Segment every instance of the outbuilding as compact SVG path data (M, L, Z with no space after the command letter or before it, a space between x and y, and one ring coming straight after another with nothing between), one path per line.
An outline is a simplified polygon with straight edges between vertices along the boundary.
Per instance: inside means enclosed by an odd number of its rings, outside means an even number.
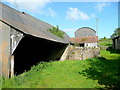
M71 43L76 44L77 44L81 47L97 47L98 41L98 37L96 36L93 36L89 37L80 37L70 38L71 42Z
M112 38L113 44L113 49L120 50L120 35L118 36L116 36Z

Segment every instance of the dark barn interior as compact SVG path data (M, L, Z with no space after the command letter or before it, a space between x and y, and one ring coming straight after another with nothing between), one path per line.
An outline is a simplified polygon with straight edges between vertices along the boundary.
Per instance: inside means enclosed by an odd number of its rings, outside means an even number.
M16 49L13 54L14 54L14 74L17 75L18 75L24 72L25 71L26 71L30 70L31 66L35 65L42 61L47 62L51 60L53 61L54 60L59 60L68 44L64 44L57 42L52 41L40 38L35 37L28 35L26 35L26 36L22 38L22 39L19 43Z
M80 47L84 47L85 46L84 43L80 43L80 45L79 43Z

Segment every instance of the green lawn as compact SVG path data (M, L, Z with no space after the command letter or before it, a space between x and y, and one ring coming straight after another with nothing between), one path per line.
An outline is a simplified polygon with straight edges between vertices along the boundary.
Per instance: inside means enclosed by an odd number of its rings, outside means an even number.
M2 81L3 88L104 88L102 87L108 88L119 87L118 82L120 82L120 80L118 70L120 70L120 54L112 53L111 53L108 51L102 50L101 53L101 57L99 58L95 58L89 59L82 61L77 60L67 61L69 60L63 61L58 61L48 62L46 63L44 62L32 67L31 70L13 78L9 79L7 79L3 78L3 83Z
M112 40L110 39L105 38L107 39L105 39L103 38L99 40L99 45L102 46L107 46L112 47Z

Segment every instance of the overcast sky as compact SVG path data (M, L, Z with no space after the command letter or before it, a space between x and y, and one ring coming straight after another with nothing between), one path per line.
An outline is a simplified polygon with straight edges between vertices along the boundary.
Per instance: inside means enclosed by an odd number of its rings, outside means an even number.
M78 29L82 27L89 27L94 29L95 31L96 29L96 18L98 18L98 34L99 38L105 37L104 36L109 38L114 31L118 26L118 2L116 2L118 0L113 0L114 2L107 2L107 0L106 1L106 2L85 2L78 2L81 0L74 2L53 2L50 0L40 0L42 1L34 0L29 0L29 2L25 2L25 0L7 0L7 2L3 1L2 2L7 5L16 9L20 11L23 11L37 18L50 24L55 26L58 25L60 29L66 32L70 37L74 37L74 32ZM18 2L15 2L16 1Z

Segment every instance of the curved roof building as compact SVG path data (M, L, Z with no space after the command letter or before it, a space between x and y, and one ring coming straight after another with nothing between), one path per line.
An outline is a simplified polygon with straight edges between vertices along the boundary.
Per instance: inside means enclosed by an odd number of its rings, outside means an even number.
M91 28L87 27L81 27L83 28L79 28L75 33L75 37L85 37L96 36L96 31Z

